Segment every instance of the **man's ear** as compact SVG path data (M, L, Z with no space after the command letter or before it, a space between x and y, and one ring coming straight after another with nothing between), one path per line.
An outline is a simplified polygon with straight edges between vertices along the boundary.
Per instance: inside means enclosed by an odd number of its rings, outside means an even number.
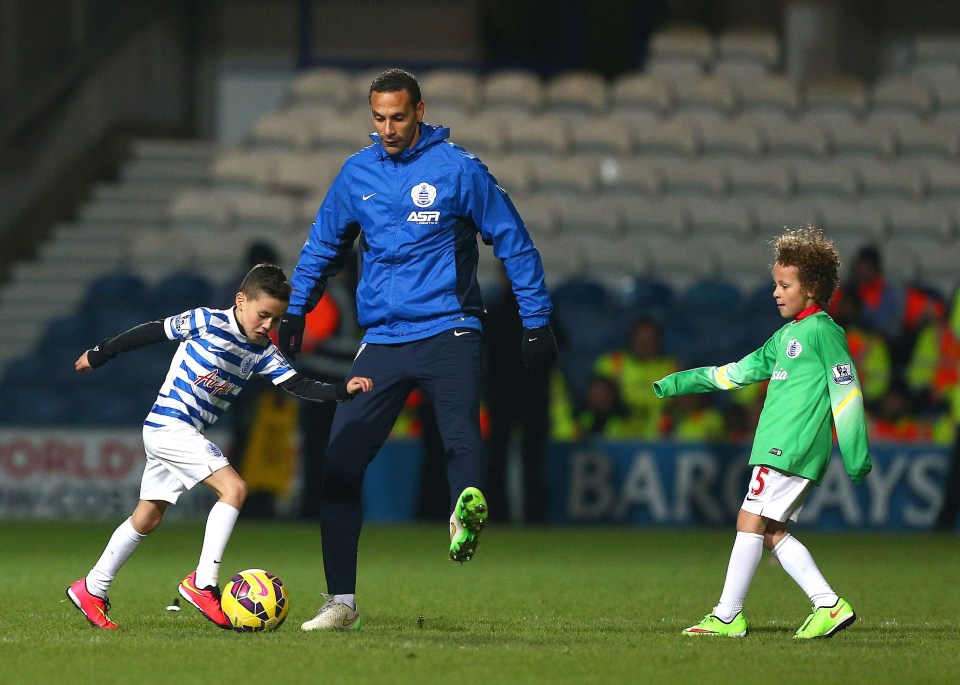
M243 305L246 301L246 295L242 292L237 292L235 299L235 303L238 307Z

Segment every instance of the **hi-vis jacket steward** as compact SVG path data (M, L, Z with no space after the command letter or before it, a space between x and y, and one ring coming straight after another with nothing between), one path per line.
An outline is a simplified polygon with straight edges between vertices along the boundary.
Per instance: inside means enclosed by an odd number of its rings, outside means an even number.
M813 314L799 317L781 328L759 349L737 362L718 367L704 367L671 374L653 384L658 397L733 389L770 379L767 395L757 429L749 464L770 466L782 471L812 480L819 484L826 470L832 450L834 425L845 469L854 482L860 483L872 467L868 451L866 422L861 389L842 329L824 312L818 308Z
M392 343L426 338L454 327L480 329L484 310L477 278L478 257L477 232L503 262L516 294L524 327L533 328L548 325L552 306L546 287L540 256L511 200L477 158L448 140L450 129L421 124L418 142L394 158L387 154L375 133L370 136L376 142L347 158L320 207L291 280L293 290L288 311L297 315L311 311L322 295L327 278L338 272L358 235L361 259L357 303L359 324L366 330L363 342Z

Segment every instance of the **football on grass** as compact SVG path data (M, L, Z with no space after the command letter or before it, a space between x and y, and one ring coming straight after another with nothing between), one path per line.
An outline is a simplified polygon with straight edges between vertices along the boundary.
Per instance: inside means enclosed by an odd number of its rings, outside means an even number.
M248 569L238 573L225 585L221 595L222 609L231 622L234 629L243 632L257 632L274 630L280 627L286 618L289 608L289 600L286 588L279 577L262 569Z

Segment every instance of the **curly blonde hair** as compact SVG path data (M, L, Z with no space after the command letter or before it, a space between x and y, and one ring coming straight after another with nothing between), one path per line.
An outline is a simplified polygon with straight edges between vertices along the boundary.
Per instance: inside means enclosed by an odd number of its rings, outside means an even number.
M815 300L820 303L827 303L840 285L839 273L841 264L839 254L833 242L826 239L822 229L809 225L789 229L784 233L771 241L774 248L775 262L783 266L797 266L800 284L803 288L812 293Z

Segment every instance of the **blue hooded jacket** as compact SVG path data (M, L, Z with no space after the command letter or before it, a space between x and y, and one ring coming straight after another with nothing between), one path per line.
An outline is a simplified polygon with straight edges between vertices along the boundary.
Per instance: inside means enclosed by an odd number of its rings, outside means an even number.
M323 294L327 279L340 271L354 241L360 236L360 279L357 292L358 321L366 331L363 342L392 343L422 339L454 327L480 329L484 309L477 277L478 257L477 232L503 262L517 298L524 328L547 326L552 309L540 256L509 196L476 157L448 140L450 129L422 124L417 144L394 158L386 153L376 133L370 135L376 142L347 158L320 207L291 279L293 290L287 311L298 315L311 311Z

